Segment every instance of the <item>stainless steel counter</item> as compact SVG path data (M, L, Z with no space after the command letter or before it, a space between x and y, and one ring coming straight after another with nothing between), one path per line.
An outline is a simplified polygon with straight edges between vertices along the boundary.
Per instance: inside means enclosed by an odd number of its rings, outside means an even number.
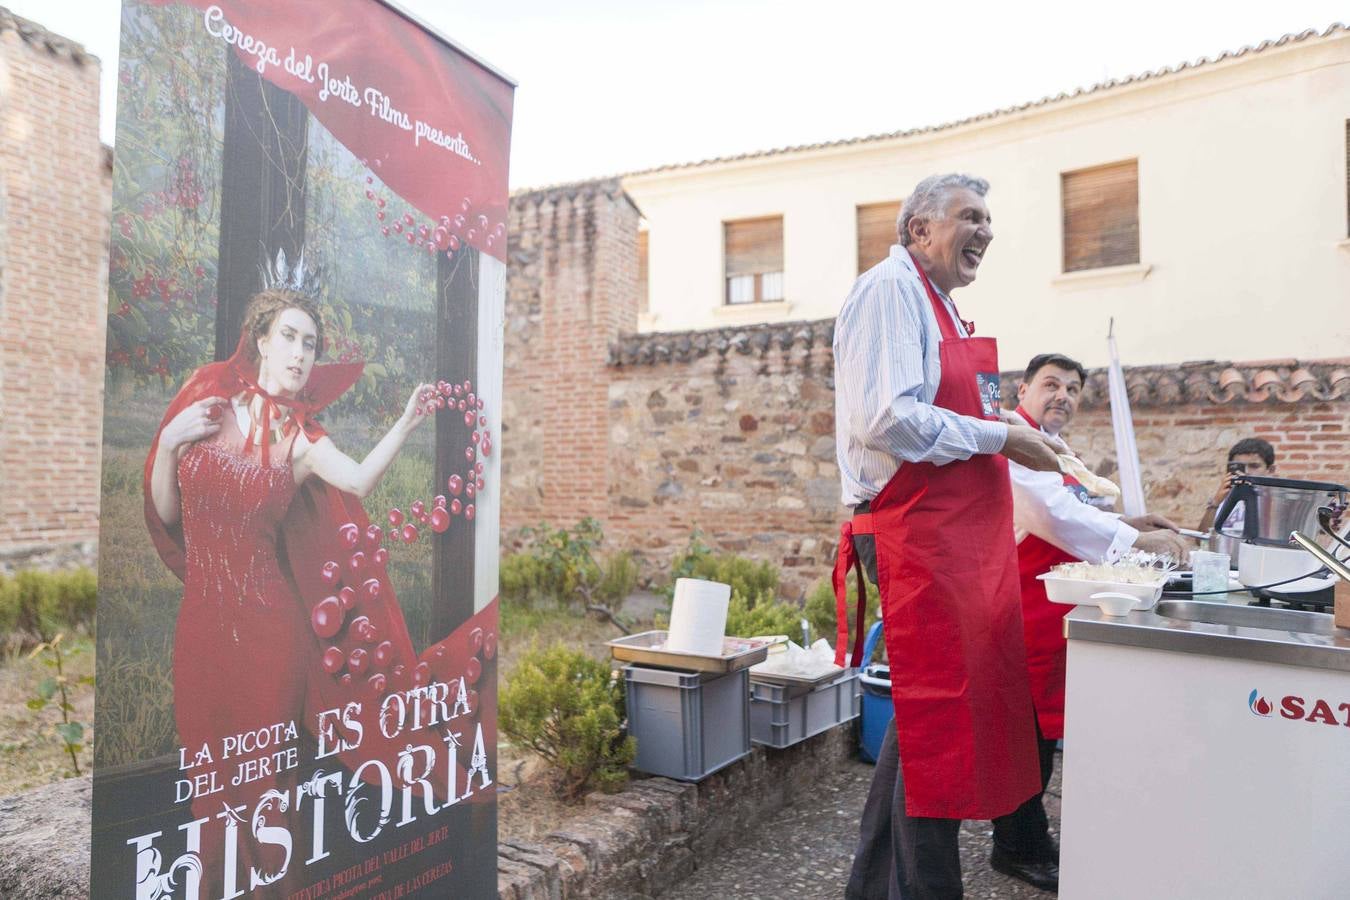
M1137 646L1146 648L1350 672L1350 629L1336 629L1330 614L1165 598L1152 610L1132 612L1122 618L1104 615L1096 606L1077 606L1065 617L1065 633L1069 639Z

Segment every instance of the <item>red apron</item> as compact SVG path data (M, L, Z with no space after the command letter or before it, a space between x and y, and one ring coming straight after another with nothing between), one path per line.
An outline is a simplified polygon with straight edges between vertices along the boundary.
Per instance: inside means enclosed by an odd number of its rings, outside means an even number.
M844 524L833 576L840 625L836 659L841 665L848 638L846 579L849 568L858 565L858 623L862 622L866 594L852 539L854 534L873 534L906 803L908 816L987 820L1009 813L1040 790L1040 775L1018 590L1011 492L1006 460L1002 455L979 454L944 466L906 461L872 502L869 511ZM961 338L921 267L919 271L941 331L941 378L933 404L960 414L992 420L999 418L997 344L990 338ZM854 644L853 665L860 664L863 638L860 628Z
M1038 720L1044 739L1059 739L1063 737L1067 640L1064 635L1063 619L1071 607L1048 602L1044 583L1036 578L1058 564L1078 561L1076 557L1030 533L1017 547L1029 679ZM1032 427L1039 429L1039 424L1020 407L1016 410ZM1069 487L1077 486L1080 482L1065 474L1062 482Z

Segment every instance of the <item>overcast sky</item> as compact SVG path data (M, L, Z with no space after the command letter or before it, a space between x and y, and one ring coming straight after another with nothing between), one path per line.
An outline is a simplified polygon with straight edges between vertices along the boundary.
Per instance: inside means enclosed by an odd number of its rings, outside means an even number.
M935 124L1274 38L1350 19L1345 0L1288 0L1278 3L1189 4L1175 0L1134 0L1130 3L1044 0L946 3L868 2L861 0L680 0L671 3L634 0L477 0L401 0L406 8L517 80L511 187L535 186L766 148L844 138ZM10 10L81 43L103 61L102 138L113 142L119 7L115 0L0 0Z

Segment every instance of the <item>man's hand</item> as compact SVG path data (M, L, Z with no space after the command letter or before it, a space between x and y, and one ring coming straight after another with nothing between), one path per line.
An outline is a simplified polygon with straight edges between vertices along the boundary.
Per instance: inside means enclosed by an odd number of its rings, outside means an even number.
M1121 521L1141 532L1148 532L1163 529L1169 530L1174 532L1179 531L1179 526L1171 520L1158 514L1147 514L1136 517L1122 517Z
M1006 441L1001 451L1009 460L1018 463L1034 471L1059 471L1058 450L1041 432L1024 425L1009 424Z
M1174 532L1166 529L1140 532L1133 545L1135 549L1156 554L1169 554L1181 565L1186 565L1192 547L1187 540Z
M1221 485L1214 495L1211 501L1211 506L1216 508L1220 505L1230 492L1232 488L1232 482L1235 476L1234 472L1227 472L1225 475Z

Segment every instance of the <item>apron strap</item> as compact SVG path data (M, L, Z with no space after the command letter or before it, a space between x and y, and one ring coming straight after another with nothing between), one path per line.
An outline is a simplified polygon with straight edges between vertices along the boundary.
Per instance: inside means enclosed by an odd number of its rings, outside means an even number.
M836 600L837 630L835 664L842 667L849 665L856 667L862 665L865 635L863 626L867 599L862 563L857 555L853 540L854 534L874 534L871 513L864 513L856 515L852 521L841 524L841 536L832 577L832 581ZM847 589L847 576L850 569L856 569L857 590L856 613L857 632L853 645L851 663L846 663L845 649L849 640Z
M939 327L942 341L961 339L951 320L952 312L960 319L959 312L956 308L954 301L948 300L951 304L950 313L935 290L926 272L917 260L912 260L927 294ZM975 326L973 321L961 319L962 325L965 329L967 337L973 337L975 332Z

